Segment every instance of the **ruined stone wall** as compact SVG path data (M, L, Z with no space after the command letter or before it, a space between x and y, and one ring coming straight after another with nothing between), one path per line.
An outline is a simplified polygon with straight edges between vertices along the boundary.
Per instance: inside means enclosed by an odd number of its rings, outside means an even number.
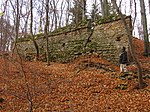
M94 31L85 49L84 47L85 43L90 33L91 32L87 32L87 28L85 28L70 32L58 34L57 35L49 36L49 44L50 60L53 61L59 61L64 62L69 61L73 59L82 55L90 54L95 53L100 56L115 63L119 62L118 61L118 57L121 49L123 45L124 46L128 48L128 40L126 31L123 23L122 20L115 20L117 21L110 22L95 26ZM25 56L28 53L35 53L35 49L32 41L30 40L31 41L26 41L18 42L17 45L18 45L21 52L19 52ZM45 38L41 38L36 40L39 46L40 52L42 54L44 54L46 50L45 51L46 41L45 43L46 39ZM128 17L126 19L127 24L131 27L131 19L132 18Z

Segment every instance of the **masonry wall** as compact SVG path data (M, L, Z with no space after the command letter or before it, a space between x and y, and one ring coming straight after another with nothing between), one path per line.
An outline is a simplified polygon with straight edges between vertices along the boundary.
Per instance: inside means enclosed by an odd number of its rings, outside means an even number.
M124 45L127 49L128 47L128 40L126 31L123 23L122 20L115 20L117 21L110 22L95 26L94 31L86 47L84 47L86 41L90 33L91 32L87 32L87 28L82 28L78 30L64 33L53 35L49 36L49 44L50 60L53 61L67 62L78 57L82 55L95 54L96 54L102 57L115 63L118 63L118 58L120 51L120 50ZM26 41L18 42L17 45L19 47L21 55L25 56L29 54L33 54L35 53L35 49L32 41L30 40ZM41 56L42 55L43 55L42 60L44 60L44 56L46 49L45 51L46 45L45 38L41 38L36 40L39 46ZM131 19L132 18L128 17L126 19L127 24L131 27Z

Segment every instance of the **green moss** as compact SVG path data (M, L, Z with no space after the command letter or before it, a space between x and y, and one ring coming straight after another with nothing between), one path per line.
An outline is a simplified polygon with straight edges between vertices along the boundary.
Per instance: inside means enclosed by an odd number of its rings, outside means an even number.
M51 32L50 31L48 35L50 36L59 34L69 32L79 28L83 28L87 26L88 21L87 20L83 20L77 24L71 24L57 29ZM118 20L120 17L116 14L111 14L111 15L105 18L101 17L99 17L99 19L95 21L96 24L100 24L113 21ZM26 35L26 36L22 38L18 38L17 41L17 42L28 41L32 39L31 35ZM40 33L35 35L34 36L35 39L39 39L44 37L44 33ZM126 17L125 14L124 16Z
M105 18L101 17L95 22L98 24L100 24L109 22L117 20L120 18L117 14L112 14L106 17Z
M18 37L17 42L30 41L31 39L31 37L25 37L23 38L19 38Z
M119 89L123 90L127 89L127 84L120 84L116 86L115 89Z

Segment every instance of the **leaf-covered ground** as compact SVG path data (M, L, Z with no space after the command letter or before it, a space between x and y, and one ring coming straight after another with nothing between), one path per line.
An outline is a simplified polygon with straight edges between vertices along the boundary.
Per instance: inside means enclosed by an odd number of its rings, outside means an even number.
M128 75L124 75L119 74L119 67L114 65L106 60L99 58L95 56L88 56L77 59L70 63L65 64L57 63L53 63L52 62L50 66L46 66L46 63L40 62L21 62L17 60L6 57L0 57L0 112L26 112L32 110L35 112L149 112L150 110L150 58L145 58L141 53L143 46L142 42L137 39L134 41L136 45L141 45L135 47L143 69L143 77L148 86L143 89L136 89L135 87L138 82L136 73L132 73L136 71L136 67L133 65L128 66L130 71Z

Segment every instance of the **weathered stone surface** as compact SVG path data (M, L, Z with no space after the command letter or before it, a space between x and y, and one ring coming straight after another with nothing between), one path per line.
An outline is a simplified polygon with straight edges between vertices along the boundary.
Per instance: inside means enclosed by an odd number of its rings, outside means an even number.
M79 31L75 31L66 33L62 33L59 35L54 35L49 37L49 44L50 60L53 61L57 61L66 62L71 60L81 55L96 53L100 56L101 56L115 63L117 63L119 54L122 47L123 46L128 47L128 41L127 34L124 27L122 20L118 20L116 21L99 25L95 26L95 28L92 36L85 49L84 46L84 45L86 41L89 34L89 33L86 28L82 29L81 28L79 33ZM32 41L21 41L23 42L18 42L17 44L20 50L20 53L24 55L25 56L29 53L35 53L35 49ZM45 49L46 43L44 38L41 38L36 40L39 46L40 52L42 54L44 54L46 50ZM126 21L130 27L131 25L131 20L129 16L127 19L126 17Z

